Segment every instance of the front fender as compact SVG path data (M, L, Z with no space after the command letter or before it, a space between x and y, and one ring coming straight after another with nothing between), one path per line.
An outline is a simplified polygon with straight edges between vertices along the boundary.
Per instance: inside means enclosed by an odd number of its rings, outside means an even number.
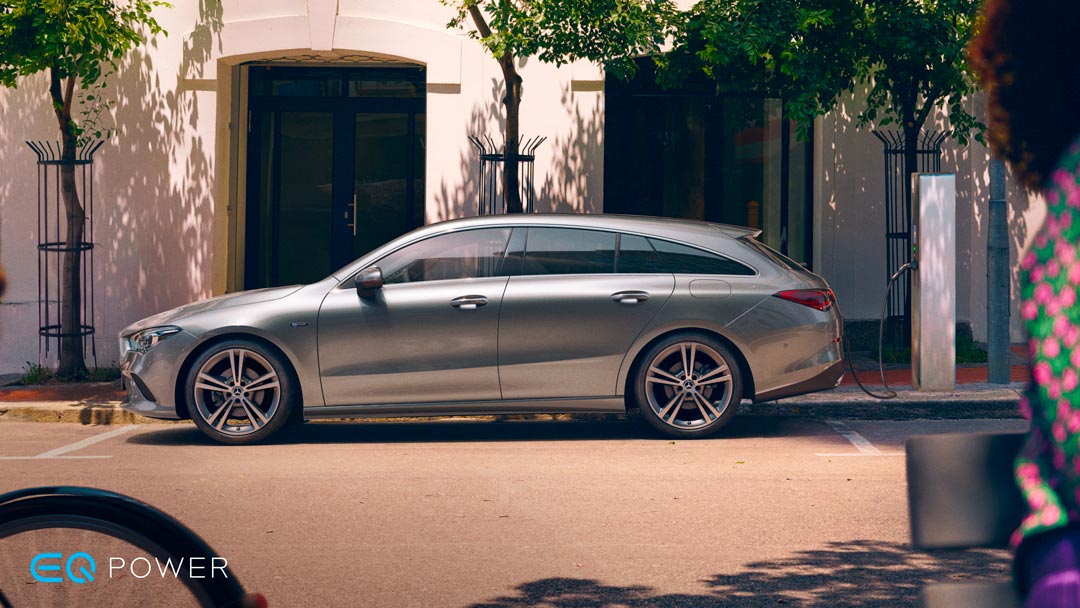
M319 374L317 351L317 327L313 314L309 321L295 320L286 322L282 328L279 324L269 329L247 325L233 325L212 328L204 333L199 343L191 351L191 355L185 365L208 344L231 338L253 338L271 345L284 355L295 372L298 379L303 400L302 407L315 407L325 405Z

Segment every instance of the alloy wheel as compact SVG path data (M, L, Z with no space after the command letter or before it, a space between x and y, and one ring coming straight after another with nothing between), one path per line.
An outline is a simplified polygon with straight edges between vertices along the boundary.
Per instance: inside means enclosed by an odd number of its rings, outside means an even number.
M733 378L729 363L718 351L700 342L686 341L673 344L659 352L649 363L645 377L645 393L648 405L660 421L669 426L680 429L693 429L707 426L720 419L733 401Z
M268 360L257 352L244 348L228 348L210 357L199 370L194 385L194 402L197 414L208 426L225 435L237 437L247 435L258 431L271 421L277 413L281 403L281 385L279 377Z

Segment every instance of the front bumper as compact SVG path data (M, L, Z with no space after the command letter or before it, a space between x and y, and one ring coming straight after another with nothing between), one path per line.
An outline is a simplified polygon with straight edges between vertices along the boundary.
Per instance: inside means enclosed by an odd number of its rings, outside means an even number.
M129 350L120 363L121 373L128 392L128 399L122 407L126 410L146 417L166 419L180 419L175 403L176 388L181 368L187 356L198 340L186 331L181 331L158 344L145 353Z
M153 399L156 398L141 379L127 370L123 370L122 374L127 390L127 400L122 404L122 408L130 412L151 418L168 419L176 420L180 418L176 411L175 406L168 406L157 402ZM150 393L150 397L145 393Z

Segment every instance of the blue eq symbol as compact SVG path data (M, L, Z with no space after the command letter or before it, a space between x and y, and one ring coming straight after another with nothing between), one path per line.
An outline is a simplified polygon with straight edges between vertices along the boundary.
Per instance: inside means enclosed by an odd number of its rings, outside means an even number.
M69 556L64 565L63 570L69 580L77 584L83 584L93 581L96 570L96 564L92 556L84 552L76 552ZM63 579L59 576L44 576L43 572L58 572L62 569L59 562L64 556L60 553L40 553L34 557L30 564L30 572L35 580L45 583L62 583ZM72 571L79 558L85 560L85 564L78 564L78 572ZM56 560L58 563L41 563L47 560Z

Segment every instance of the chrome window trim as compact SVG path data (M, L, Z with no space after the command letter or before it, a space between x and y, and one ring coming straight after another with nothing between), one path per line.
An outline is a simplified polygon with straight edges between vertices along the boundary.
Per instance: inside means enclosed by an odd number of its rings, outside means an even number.
M334 288L337 289L354 289L352 282L355 276L368 267L378 265L381 261L407 247L435 237L474 230L511 228L509 229L550 228L577 229L611 233L616 235L625 234L663 241L691 248L735 262L752 270L753 274L741 275L704 273L700 274L682 273L635 273L643 276L654 275L697 276L710 276L760 278L761 274L757 267L749 263L711 249L694 244L641 232L604 227L595 227L578 224L518 222L510 221L505 223L489 224L478 226L468 226L428 235L418 239L409 241L394 249L385 253L371 263L363 265L351 273ZM629 274L627 273L583 273L581 274L547 275L530 275L520 274L511 276L592 276L611 274ZM736 238L722 236L734 242L739 242ZM525 251L527 253L527 241Z

